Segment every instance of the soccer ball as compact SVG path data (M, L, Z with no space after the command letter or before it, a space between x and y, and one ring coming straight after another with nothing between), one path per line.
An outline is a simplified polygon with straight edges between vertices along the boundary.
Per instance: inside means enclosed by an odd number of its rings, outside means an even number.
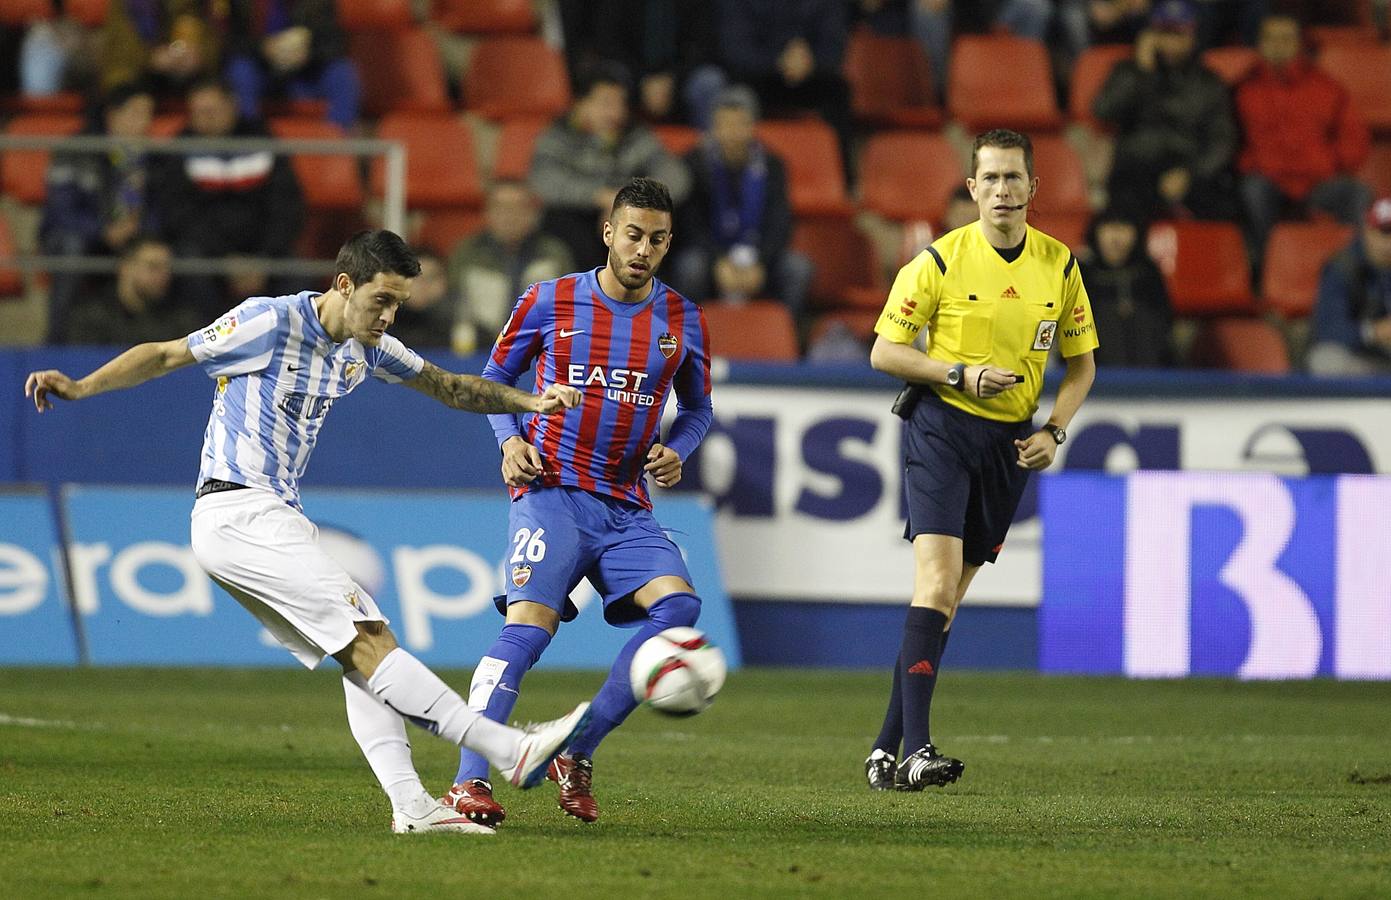
M630 680L634 696L637 701L665 714L676 716L694 715L709 706L724 683L727 670L724 655L700 630L688 627L672 627L646 640L637 650L630 666Z

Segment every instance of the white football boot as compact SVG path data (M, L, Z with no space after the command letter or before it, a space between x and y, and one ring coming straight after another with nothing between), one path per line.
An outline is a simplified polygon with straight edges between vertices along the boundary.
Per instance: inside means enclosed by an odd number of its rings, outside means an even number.
M558 719L526 726L518 751L518 759L515 765L504 772L512 786L526 789L534 787L543 781L550 762L569 745L572 738L587 724L589 717L589 702L582 702L570 714Z
M482 835L496 835L495 829L472 821L465 816L460 815L456 810L431 798L429 804L422 804L417 808L422 813L418 816L414 814L416 810L398 810L393 813L392 830L395 834L460 833Z

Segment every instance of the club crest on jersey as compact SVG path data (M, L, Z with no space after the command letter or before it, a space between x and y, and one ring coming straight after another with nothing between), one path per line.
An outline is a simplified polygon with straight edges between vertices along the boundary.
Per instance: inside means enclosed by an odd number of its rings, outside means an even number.
M367 609L357 590L355 589L346 593L344 598L345 602L361 614L367 615Z
M1053 320L1044 320L1039 322L1036 332L1035 340L1032 347L1033 350L1049 350L1053 344L1058 323Z
M361 380L365 372L365 362L360 360L349 360L345 367L343 379L345 384L349 386L355 385L357 381Z
M677 350L679 342L676 336L669 333L662 333L658 339L658 348L665 358L671 358Z
M527 564L523 564L512 567L511 575L511 580L514 585L519 588L525 586L528 582L532 573L532 567Z

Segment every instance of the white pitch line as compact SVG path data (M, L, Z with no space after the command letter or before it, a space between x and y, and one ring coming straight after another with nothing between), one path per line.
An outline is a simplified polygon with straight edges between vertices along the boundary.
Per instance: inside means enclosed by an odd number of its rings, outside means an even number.
M75 722L64 720L51 720L9 715L4 713L0 713L0 725L11 725L19 727L40 728L59 728L76 729L85 727Z

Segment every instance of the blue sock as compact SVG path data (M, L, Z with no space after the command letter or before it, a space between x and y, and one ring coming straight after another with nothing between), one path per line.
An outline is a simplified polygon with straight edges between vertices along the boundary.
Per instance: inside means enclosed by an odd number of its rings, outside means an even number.
M480 709L487 719L505 724L519 697L520 684L524 675L539 658L551 640L551 635L542 627L520 624L507 624L474 670L468 700L469 708ZM482 755L461 747L459 767L455 782L462 783L471 779L488 779L489 763Z
M903 741L905 757L930 743L930 710L942 646L942 640L947 617L939 611L923 607L910 607L905 626L899 661L903 708Z
M874 749L881 749L897 758L903 734L902 672L898 661L896 661L892 680L891 695L879 736L872 745ZM940 663L951 633L949 629L943 632L935 666L940 672Z
M700 600L693 593L679 592L660 598L648 610L648 619L623 648L614 663L606 680L592 701L590 722L583 732L574 739L569 749L571 755L592 756L599 743L639 705L633 696L630 680L631 663L638 647L649 638L668 628L680 626L694 626L700 613Z

